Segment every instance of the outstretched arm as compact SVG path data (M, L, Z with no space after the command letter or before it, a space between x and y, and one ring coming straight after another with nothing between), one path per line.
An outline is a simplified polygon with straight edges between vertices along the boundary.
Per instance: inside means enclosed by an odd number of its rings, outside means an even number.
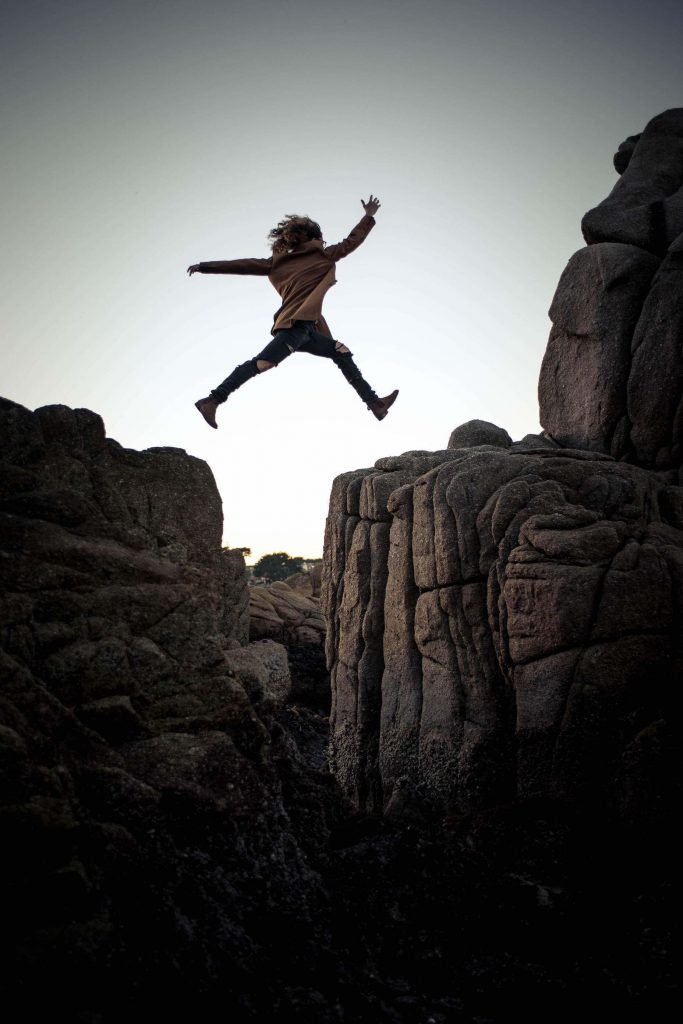
M272 268L272 258L263 259L255 258L236 260L203 262L189 266L187 272L190 276L194 273L254 275L265 276L269 274Z
M365 212L361 220L344 240L337 244L325 247L324 251L326 255L336 262L356 249L365 239L375 224L374 216L381 204L378 199L371 194L367 202L360 200Z

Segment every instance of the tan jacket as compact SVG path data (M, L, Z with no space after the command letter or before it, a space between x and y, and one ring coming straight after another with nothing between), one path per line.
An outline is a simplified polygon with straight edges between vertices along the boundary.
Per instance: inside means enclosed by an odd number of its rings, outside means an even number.
M203 262L198 265L200 273L233 274L267 276L281 297L282 304L275 314L271 334L280 329L290 327L295 320L311 320L316 322L318 330L331 337L331 333L322 315L322 305L324 297L329 288L336 283L335 263L356 249L364 240L375 225L373 216L365 215L343 241L335 245L325 246L322 240L313 240L303 243L291 251L276 254L266 259L255 258L224 261Z

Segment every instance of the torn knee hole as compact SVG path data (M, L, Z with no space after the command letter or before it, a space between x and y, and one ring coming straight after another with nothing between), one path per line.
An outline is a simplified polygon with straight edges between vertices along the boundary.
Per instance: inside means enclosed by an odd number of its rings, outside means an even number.
M259 359L256 364L257 369L259 373L274 368L275 364L269 361L265 360Z
M341 354L350 354L350 350L341 342L337 341L335 347L337 352Z

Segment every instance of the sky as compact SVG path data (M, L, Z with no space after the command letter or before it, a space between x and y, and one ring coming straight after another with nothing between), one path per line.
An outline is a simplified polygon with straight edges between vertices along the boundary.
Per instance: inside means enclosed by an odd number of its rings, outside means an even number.
M547 312L559 277L570 256L581 247L580 217L607 195L617 180L611 159L620 142L666 108L683 105L683 5L677 1L517 0L242 0L4 0L0 7L1 394L32 409L51 403L93 409L103 417L108 435L129 448L176 446L210 464L224 503L225 545L252 548L252 561L270 551L320 558L331 483L335 475L408 450L445 448L453 428L474 417L504 426L515 440L538 429L537 378L550 327ZM190 263L269 255L266 234L286 213L303 213L320 222L327 243L341 241L363 214L360 201L373 192L382 203L368 241L336 266L338 282L325 299L325 315L334 336L350 348L364 376L380 395L401 389L388 418L376 422L331 362L299 353L247 384L219 409L217 432L206 426L193 404L266 344L279 298L266 278L185 274Z

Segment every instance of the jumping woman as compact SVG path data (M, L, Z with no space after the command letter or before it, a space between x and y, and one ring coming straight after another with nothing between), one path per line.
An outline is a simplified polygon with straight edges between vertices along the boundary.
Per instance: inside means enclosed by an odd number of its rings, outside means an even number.
M293 352L303 352L331 359L377 419L383 419L398 395L398 390L380 399L362 376L348 348L334 339L322 314L322 302L327 291L335 282L335 263L357 248L365 239L375 224L374 217L381 203L371 194L367 202L361 200L365 213L346 239L335 245L325 246L319 225L307 217L288 215L269 232L272 257L207 262L191 265L187 273L266 275L281 297L282 304L275 314L272 330L273 338L258 355L235 368L231 374L206 397L196 401L196 407L210 426L217 429L216 408L246 381L278 365Z

